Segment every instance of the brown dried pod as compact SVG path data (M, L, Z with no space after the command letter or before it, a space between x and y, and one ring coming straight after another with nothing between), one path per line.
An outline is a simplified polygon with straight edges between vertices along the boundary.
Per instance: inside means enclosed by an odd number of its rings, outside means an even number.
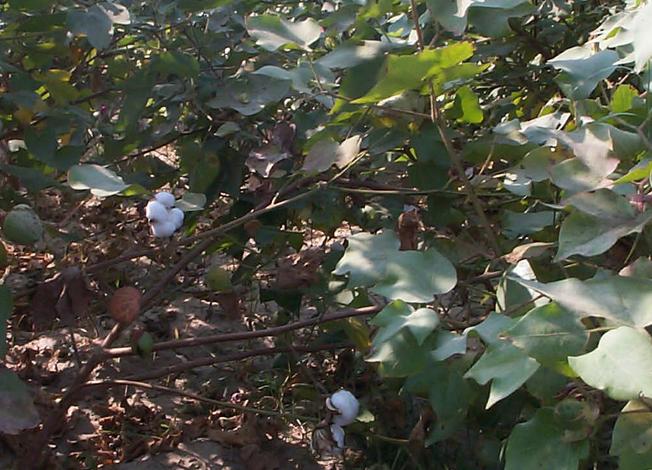
M141 292L137 289L133 287L123 287L115 291L108 304L108 309L113 319L120 323L127 325L133 322L138 316L140 312L142 296Z

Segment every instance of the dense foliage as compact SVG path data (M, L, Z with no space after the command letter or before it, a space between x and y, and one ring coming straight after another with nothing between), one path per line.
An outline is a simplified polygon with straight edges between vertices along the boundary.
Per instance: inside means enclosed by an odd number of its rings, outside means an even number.
M354 431L357 447L371 446L375 434L393 434L397 440L369 453L367 463L396 461L395 445L410 444L402 459L424 467L449 468L566 469L612 466L628 469L652 468L652 378L652 340L645 328L652 323L652 238L648 192L652 183L652 35L652 3L591 0L406 0L289 2L234 0L177 0L102 2L67 0L9 0L0 4L0 208L5 211L4 244L54 252L59 267L66 266L66 251L55 247L81 241L86 234L62 231L28 207L40 193L58 191L67 205L93 196L133 204L165 185L178 193L187 220L180 245L235 258L237 267L228 283L249 289L258 284L257 269L302 246L315 229L331 240L339 228L348 228L346 248L331 247L315 266L298 264L311 274L260 290L261 300L275 300L281 307L280 324L298 314L299 305L315 306L320 313L336 308L388 304L368 322L352 317L323 330L321 342L349 340L356 346L355 369L360 376L372 371L383 379L378 388L349 380L368 412ZM9 369L1 369L0 402L17 403L26 410L22 417L0 408L0 431L13 432L36 426L25 386ZM393 395L418 408L408 429L389 429L385 409L371 404ZM0 334L11 312L12 291L0 285ZM163 147L175 150L167 162L152 152ZM408 437L420 415L423 438ZM16 260L6 259L0 242L0 266L16 266ZM236 220L228 234L219 228Z

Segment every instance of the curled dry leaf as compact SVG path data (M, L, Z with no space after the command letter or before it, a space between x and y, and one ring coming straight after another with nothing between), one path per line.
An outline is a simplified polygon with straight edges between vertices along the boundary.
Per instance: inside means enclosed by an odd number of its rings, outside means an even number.
M140 312L142 297L141 291L133 287L124 287L119 289L114 293L109 302L108 309L113 319L120 323L127 325L133 322L138 316Z
M421 227L421 221L416 208L411 208L401 213L398 219L397 226L397 232L400 243L400 250L404 251L411 250L416 250L418 245L418 233Z
M274 289L288 290L304 288L308 287L318 282L319 278L318 270L323 260L324 255L322 249L307 249L295 254L293 254L279 260L276 271L276 279L274 285Z
M37 288L31 302L31 310L34 327L38 331L50 328L57 317L66 325L74 324L76 318L83 314L87 309L92 296L80 268L72 266L64 269L58 274L40 284Z

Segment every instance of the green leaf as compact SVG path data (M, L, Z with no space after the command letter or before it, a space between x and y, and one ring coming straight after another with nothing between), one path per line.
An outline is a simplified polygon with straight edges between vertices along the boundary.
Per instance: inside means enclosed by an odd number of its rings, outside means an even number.
M380 363L380 371L382 375L389 377L405 377L415 374L424 368L427 362L427 352L425 348L420 346L414 337L408 330L404 329L379 345L370 357L366 359L367 362Z
M347 240L348 246L344 255L337 264L333 273L337 275L349 275L349 287L369 286L375 283L384 273L388 253L398 250L400 243L392 231L383 231L376 235L364 232L350 236Z
M433 19L437 21L445 29L459 35L465 31L467 24L467 19L471 20L475 25L480 27L481 31L493 36L504 34L508 18L522 16L530 11L528 0L427 0L426 2L432 14Z
M638 91L632 86L627 84L623 84L618 86L614 92L613 92L609 106L613 113L623 113L628 111L632 108L635 98L638 97Z
M572 375L572 371L568 367L567 360L568 356L575 355L583 352L589 335L580 319L576 316L554 303L550 303L533 309L518 320L514 326L504 332L505 340L522 350L529 356L535 359L541 364L552 368L568 375Z
M480 106L478 96L467 86L463 86L456 91L453 109L453 115L458 122L476 124L483 122L483 112Z
M564 429L555 420L553 410L548 408L540 408L536 413L533 418L526 422L516 425L510 434L507 445L505 470L541 470L541 468L548 468L558 470L577 470L581 460L587 457L589 452L589 444L586 440L579 442L565 442L563 435Z
M101 5L94 5L84 11L70 11L68 15L68 24L71 31L74 34L87 36L88 40L92 46L98 49L104 49L109 46L113 37L113 29L114 17L107 8L105 8Z
M249 34L255 39L257 44L269 51L274 51L286 45L293 45L306 50L310 50L309 46L321 36L322 29L317 22L311 18L301 21L291 22L278 16L266 15L250 16L246 21L246 27Z
M506 237L511 238L516 238L522 235L529 235L540 231L549 226L554 225L556 213L552 211L545 211L522 213L514 212L506 209L503 213L503 232Z
M240 78L228 80L217 89L215 96L205 104L212 108L232 108L246 116L250 116L258 113L271 103L277 103L289 92L290 82L287 80L281 80L273 79L261 75L252 74Z
M382 55L388 48L387 44L380 41L363 41L360 44L347 42L339 45L336 49L321 57L316 63L321 65L330 69L347 69L382 56Z
M58 182L50 176L46 175L38 169L13 165L0 164L0 169L13 176L17 177L29 192L36 193L46 188L58 185Z
M70 187L76 190L90 190L91 193L99 197L105 197L117 194L129 187L115 172L99 165L91 164L82 164L71 167L68 171L68 183Z
M537 370L540 366L537 361L529 357L520 350L508 343L502 342L489 345L482 356L464 376L466 378L471 378L482 385L492 382L486 408L488 409L499 401L509 396L528 380Z
M647 279L617 276L582 281L572 278L546 284L511 276L513 280L550 298L580 318L591 316L606 318L618 325L622 325L634 327L643 327L652 324L652 311L649 307L652 303L652 281Z
M13 301L10 289L4 285L0 285L0 360L3 359L7 351L6 334L7 322L11 315L13 308Z
M652 366L652 342L648 333L644 330L623 326L605 333L601 338L597 348L591 352L581 356L569 357L569 362L574 371L589 385L603 391L610 397L616 400L633 400L641 396L652 397L652 376L648 373Z
M182 198L176 201L175 206L185 212L199 211L203 210L206 204L207 200L206 195L202 193L185 192L182 196Z
M376 235L362 233L351 236L348 240L349 244L345 253L338 263L333 273L339 275L349 274L349 286L354 287L375 285L371 289L376 293L392 299L399 299L409 302L418 302L423 303L431 301L435 295L450 291L457 282L456 272L453 265L433 248L423 251L398 251L399 243L394 232L385 231Z
M478 335L487 345L499 344L503 341L499 337L500 333L508 329L514 324L514 320L511 318L499 313L493 312L492 311L486 319L477 325L468 328L464 330L465 337L471 333Z
M372 103L401 93L406 91L420 88L425 81L445 72L446 68L454 66L471 57L473 53L473 45L468 42L457 42L441 48L425 50L414 55L399 55L391 54L387 57L384 74L376 84L366 95L353 101L353 103L361 104Z
M339 144L331 139L322 139L311 147L305 160L302 170L310 173L327 171L334 163L339 169L343 168L356 158L360 151L360 147L362 139L357 134L348 138Z
M652 449L652 411L644 402L636 400L632 400L625 405L617 419L613 429L611 446L609 453L612 455L622 456L625 454L648 454L648 459Z
M563 260L573 255L594 256L603 253L613 246L619 239L632 233L640 233L652 218L652 210L637 214L626 198L608 189L600 189L594 192L578 194L568 199L565 203L578 209L565 218L561 226L559 237L559 248L555 260Z
M26 386L15 373L0 364L0 433L5 433L13 435L18 434L22 431L36 427L40 421L39 416L29 392Z
M448 292L457 284L457 278L454 266L443 256L433 248L423 251L396 251L388 254L384 273L371 291L392 299L401 299L407 302L415 302L424 303L433 301L434 295Z
M556 78L564 94L572 99L584 99L589 97L600 81L609 77L616 70L616 63L619 59L617 52L610 50L605 50L595 53L588 47L578 47L568 49L549 61L548 64L563 72Z
M382 326L375 336L373 341L375 346L379 345L395 335L405 328L410 331L416 340L418 345L422 345L425 340L435 329L439 324L439 318L436 312L427 308L422 308L415 310L410 306L402 302L396 301L391 303L377 315L381 317L380 323L375 323L372 319L372 324L382 324Z

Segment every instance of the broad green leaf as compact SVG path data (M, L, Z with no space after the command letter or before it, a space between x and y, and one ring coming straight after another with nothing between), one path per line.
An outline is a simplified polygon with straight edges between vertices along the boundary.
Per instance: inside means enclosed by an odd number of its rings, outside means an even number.
M577 46L567 50L547 62L558 70L562 71L557 80L563 92L571 99L581 99L588 98L600 81L609 77L616 70L616 63L619 58L617 53L612 50L606 50L595 53L588 47L581 47Z
M302 21L291 22L278 16L266 15L250 16L246 21L247 32L255 39L257 44L269 51L274 51L286 45L295 45L303 49L310 50L309 46L317 40L321 35L322 29L316 21L310 18Z
M435 311L427 308L422 308L415 310L410 306L404 303L391 302L389 309L387 307L380 313L382 326L374 337L374 345L379 345L386 341L405 328L411 332L419 345L422 345L425 340L435 329L439 324L439 317ZM403 308L396 308L398 306Z
M464 376L466 378L471 378L483 386L491 381L490 393L486 405L487 410L499 401L509 396L528 380L537 370L540 366L537 361L529 357L516 347L504 342L499 342L488 346L482 356Z
M534 234L555 223L555 212L551 211L541 211L537 212L521 213L505 210L503 213L503 232L507 238L516 238L522 235Z
M492 312L485 320L477 325L468 328L464 330L464 335L466 336L472 332L476 334L488 345L499 343L502 341L499 337L500 333L508 329L514 324L514 320L511 318L499 313Z
M626 198L608 189L600 189L594 192L581 193L573 196L566 200L566 204L576 208L562 223L559 238L559 249L555 259L561 260L575 254L586 256L592 256L603 253L616 243L620 238L633 233L641 232L646 224L652 219L652 210L638 215Z
M4 433L13 435L18 434L23 430L35 428L39 423L40 419L29 392L26 386L14 372L0 365L0 433Z
M614 92L613 92L609 106L613 113L623 113L628 111L632 108L634 100L639 94L637 90L632 86L627 84L623 84L618 86Z
M632 400L625 405L617 419L613 429L612 440L609 454L621 456L624 454L650 454L652 451L652 411L649 406L642 402L637 400Z
M203 210L206 204L207 200L206 195L202 193L184 192L181 199L180 199L175 202L175 206L185 212L199 211Z
M463 378L463 371L464 363L460 362L448 364L443 363L437 364L431 364L425 368L422 374L429 383L428 399L436 414L437 418L426 441L428 445L447 439L463 426L469 409L472 405L477 393L476 386L471 382Z
M458 42L441 48L425 50L414 55L400 55L390 54L386 60L384 73L378 82L366 95L353 101L359 104L372 103L401 93L405 91L417 89L426 81L444 72L446 68L454 66L471 57L473 53L473 46L468 42Z
M610 397L616 400L632 400L643 396L652 398L652 376L648 373L652 366L652 342L648 333L644 330L623 326L616 329L609 331L602 336L596 349L584 355L575 357L569 357L569 362L574 371L589 385L603 391Z
M38 169L13 165L0 164L0 168L7 173L18 178L28 191L33 192L37 192L49 187L56 186L58 185L57 180L45 174Z
M113 23L129 24L129 14L125 7L108 2L98 4L94 5L84 11L70 11L68 14L68 24L72 33L87 36L88 40L92 46L98 49L104 49L109 46L113 37Z
M126 189L128 185L124 183L123 179L111 170L101 166L93 164L82 164L71 167L68 171L68 183L70 187L76 190L90 190L91 193L99 197L105 197L117 194Z
M401 299L407 302L415 302L422 303L431 302L435 295L448 292L457 284L457 276L454 266L443 256L433 248L423 251L395 251L387 254L385 270L371 291L391 299Z
M339 144L329 138L321 140L311 147L305 160L302 170L309 173L327 171L334 163L339 169L343 168L357 157L360 151L361 137L357 135L348 138Z
M349 287L370 286L383 276L385 269L388 254L398 250L400 243L393 232L387 230L377 234L372 234L364 232L352 235L347 239L348 245L344 255L337 264L333 273L337 275L349 275Z
M340 44L337 48L320 58L317 63L330 69L348 69L364 62L378 58L386 51L388 47L385 43L378 41L362 41L362 44L352 43L346 43Z
M522 5L529 6L527 0L427 0L427 4L430 9L433 18L447 30L459 35L465 31L467 24L467 19L470 19L484 31L491 35L498 35L504 32L507 18L522 16L527 13L530 9L523 10ZM493 19L493 25L488 24Z
M458 122L462 122L474 124L480 124L483 120L483 112L479 104L478 96L473 92L471 88L467 86L463 86L456 91L453 109L453 115Z
M427 362L427 352L425 348L420 346L414 337L408 330L404 329L379 345L375 348L371 356L367 358L367 362L380 363L380 371L382 375L389 377L405 377L415 374L424 368Z
M464 354L466 351L467 343L467 339L466 335L461 335L445 330L436 331L435 337L432 344L433 348L430 354L431 358L436 361L442 361L456 354Z
M226 81L222 86L218 88L215 96L205 104L212 108L232 108L246 116L250 116L258 113L271 103L278 103L289 91L289 81L273 79L264 76L253 74L237 79L231 79Z
M529 356L537 360L540 364L550 367L567 374L572 374L567 365L567 357L583 352L589 335L580 319L553 302L536 308L535 308L519 319L516 324L503 333L505 340L522 350Z
M564 429L555 420L553 410L549 408L540 408L536 413L534 417L527 422L516 425L509 436L505 457L506 461L505 470L540 470L544 468L559 470L577 470L581 460L587 457L589 452L589 444L586 440L579 442L565 442L563 438Z
M0 285L0 360L4 359L7 350L6 337L7 322L11 315L13 307L13 301L10 289L4 285Z
M554 166L550 169L551 180L555 185L571 194L579 192L592 190L597 188L606 186L612 182L605 178L612 173L618 165L616 161L612 168L604 168L604 171L600 172L589 167L580 158L571 158L560 163Z
M652 158L646 158L630 169L628 173L615 181L614 182L615 185L632 182L638 181L649 178L652 173Z
M611 276L604 278L581 281L574 278L548 283L542 283L511 277L515 281L536 291L548 297L581 318L592 316L605 318L619 325L635 327L643 327L652 324L652 311L649 307L652 301L652 280L618 276Z

